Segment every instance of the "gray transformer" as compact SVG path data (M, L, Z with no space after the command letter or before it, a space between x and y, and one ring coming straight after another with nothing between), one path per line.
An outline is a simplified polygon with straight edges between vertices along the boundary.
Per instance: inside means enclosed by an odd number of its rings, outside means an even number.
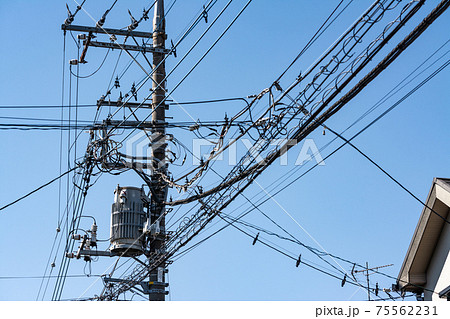
M144 250L144 238L142 230L147 217L144 208L144 202L143 200L146 196L142 188L132 187L121 187L118 185L115 191L114 203L112 204L111 225L111 233L110 238L111 246L110 251L115 254L121 255L126 257L135 256L142 254Z

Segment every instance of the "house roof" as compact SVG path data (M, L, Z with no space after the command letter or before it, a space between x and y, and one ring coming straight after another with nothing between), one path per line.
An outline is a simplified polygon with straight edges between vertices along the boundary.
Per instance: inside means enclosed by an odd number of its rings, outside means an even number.
M446 219L449 215L450 199L450 179L444 178L434 178L433 182L426 201L426 205L423 209L397 279L397 285L402 290L416 292L421 292L427 280L427 270L440 236L445 222L440 216ZM428 207L432 208L439 216L432 212Z
M439 298L443 298L446 297L448 301L450 297L450 286L447 287L443 290L440 292L439 293Z

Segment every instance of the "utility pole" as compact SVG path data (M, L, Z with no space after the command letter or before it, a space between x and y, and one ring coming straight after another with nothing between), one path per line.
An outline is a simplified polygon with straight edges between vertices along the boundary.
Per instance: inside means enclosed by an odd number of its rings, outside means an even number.
M367 261L366 263L366 267L367 271L366 276L367 284L368 300L369 301L371 301L370 292L370 288L369 273L369 266Z
M352 268L352 275L355 280L354 274L359 273L365 273L367 284L368 301L372 301L371 300L370 292L371 294L370 281L369 276L372 275L368 272L370 271L374 271L376 273L378 269L388 267L393 266L393 264L391 264L380 266L369 268L369 265L367 261L366 263L366 268L361 270L353 270ZM375 291L375 295L378 296L378 282L376 285Z
M162 124L153 126L151 147L152 153L152 169L151 180L153 191L152 191L150 211L152 224L159 225L159 235L152 239L150 246L150 254L149 263L152 264L152 257L160 253L164 253L165 245L166 234L165 229L165 207L162 203L166 201L167 195L167 185L161 177L161 173L165 174L167 170L165 159L166 146L165 139L166 134L164 125L165 121L165 112L166 106L164 102L165 96L165 75L166 77L164 58L165 41L167 37L165 31L164 0L157 0L154 8L153 31L153 47L157 49L162 49L153 52L153 79L152 88L153 92L152 99L152 120L153 124ZM149 281L149 287L150 291L149 296L149 301L165 301L166 289L165 279L166 265L164 264L150 272Z

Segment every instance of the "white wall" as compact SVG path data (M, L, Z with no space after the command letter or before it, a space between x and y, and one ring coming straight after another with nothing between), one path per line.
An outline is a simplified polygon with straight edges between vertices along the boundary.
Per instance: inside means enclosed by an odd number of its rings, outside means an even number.
M436 248L427 271L427 281L426 288L434 291L437 293L432 293L428 291L424 291L424 297L425 301L431 301L429 300L438 301L446 301L446 298L439 298L438 293L450 285L450 256L449 252L450 248L450 225L446 223L444 226Z

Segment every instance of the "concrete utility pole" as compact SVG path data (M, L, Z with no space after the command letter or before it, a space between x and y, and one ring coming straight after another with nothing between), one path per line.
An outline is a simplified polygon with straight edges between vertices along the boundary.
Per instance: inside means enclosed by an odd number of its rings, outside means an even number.
M166 144L165 141L165 128L163 124L165 121L165 112L166 106L163 102L165 98L165 63L162 62L165 56L163 52L165 48L165 41L167 37L165 31L164 6L164 0L157 0L154 10L153 29L153 47L159 51L153 53L153 83L152 88L153 92L152 101L152 120L154 124L162 123L152 129L152 142L151 146L153 159L152 162L152 173L151 178L153 190L150 211L152 224L159 225L160 230L158 235L152 239L150 246L150 263L151 265L153 255L164 249L165 237L165 220L164 216L165 208L162 202L166 201L167 195L167 186L160 176L161 173L166 173L167 169L165 161ZM150 286L149 301L164 301L166 293L165 288L165 264L150 272Z

